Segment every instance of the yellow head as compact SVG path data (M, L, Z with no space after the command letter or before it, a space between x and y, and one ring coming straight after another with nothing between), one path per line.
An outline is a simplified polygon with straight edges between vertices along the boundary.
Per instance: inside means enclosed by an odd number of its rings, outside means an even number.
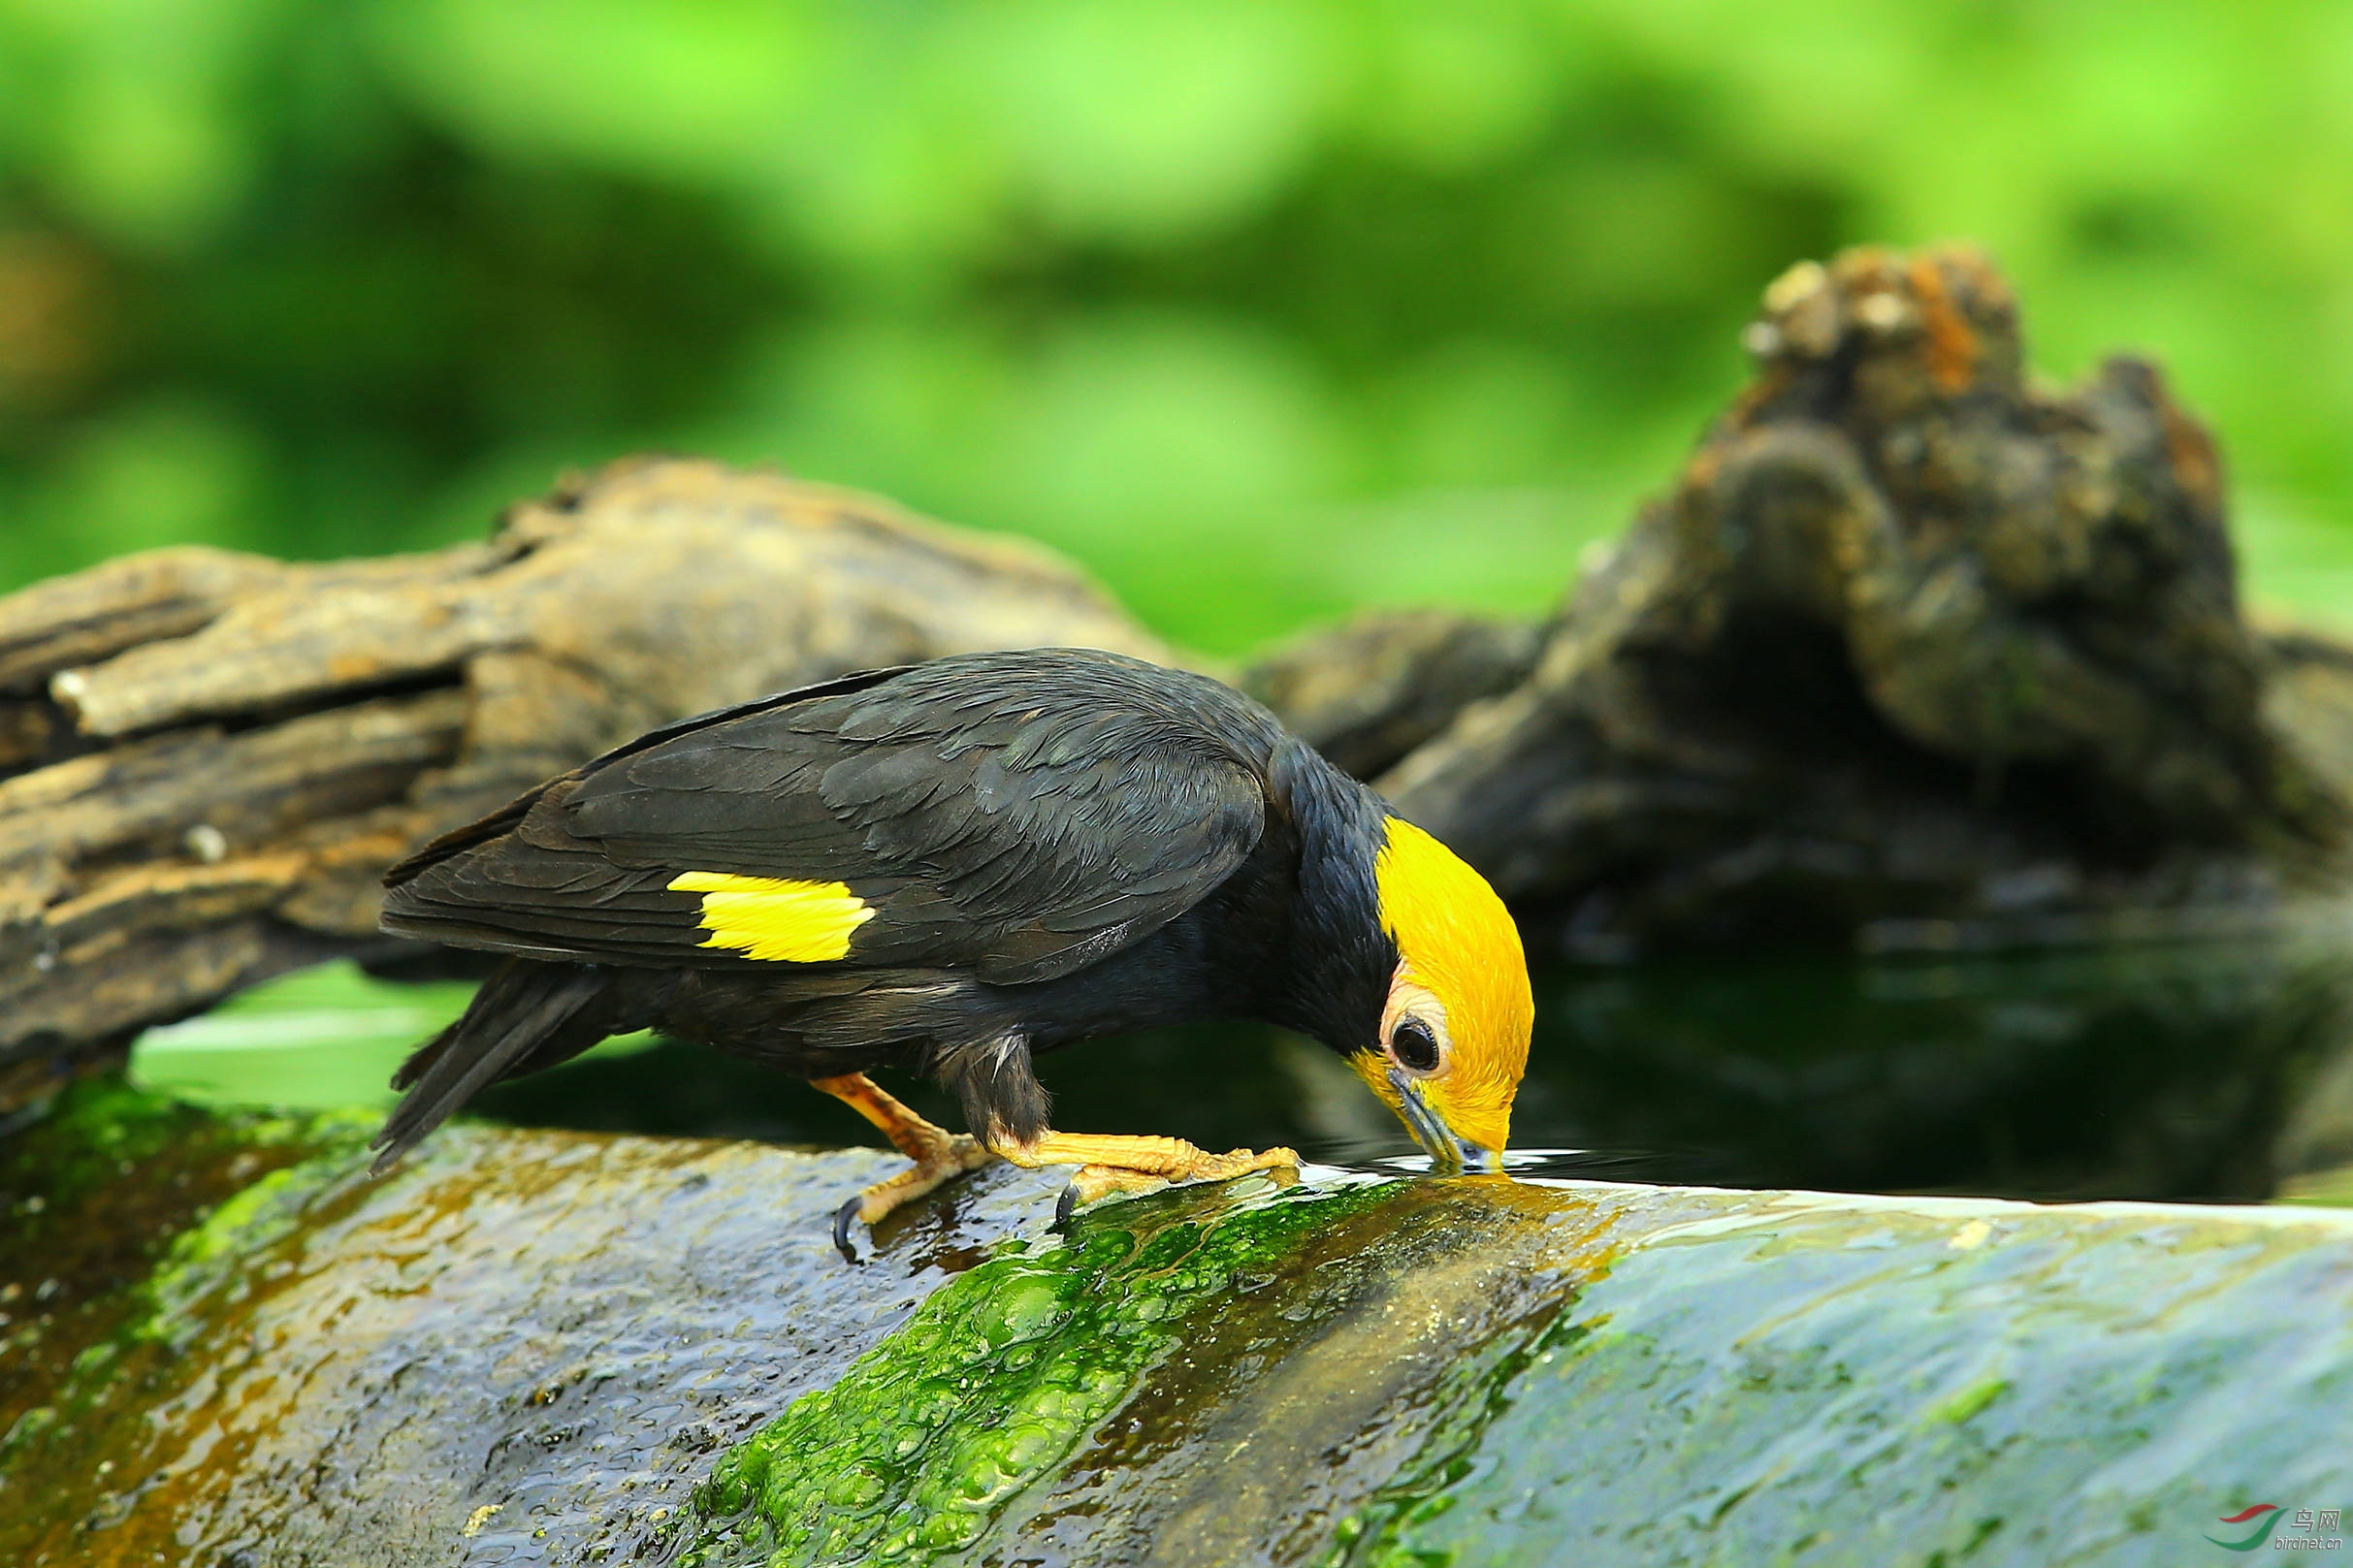
M1467 1155L1484 1165L1497 1165L1507 1140L1511 1106L1527 1062L1534 1007L1522 945L1510 913L1484 879L1431 835L1393 816L1374 866L1381 922L1400 951L1376 1042L1350 1056L1350 1065L1401 1118L1441 1169L1457 1168Z

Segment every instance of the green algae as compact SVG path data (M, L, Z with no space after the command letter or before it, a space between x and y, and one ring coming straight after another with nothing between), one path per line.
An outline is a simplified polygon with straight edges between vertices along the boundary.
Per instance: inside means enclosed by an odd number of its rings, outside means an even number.
M1518 1381L1531 1365L1571 1344L1588 1329L1559 1314L1476 1348L1447 1373L1433 1401L1438 1414L1418 1453L1360 1507L1337 1521L1330 1550L1320 1558L1319 1568L1415 1568L1440 1560L1402 1545L1407 1532L1451 1511L1458 1502L1457 1488L1477 1473L1479 1448L1489 1427L1505 1413Z
M0 1479L6 1479L33 1445L54 1446L72 1434L70 1416L117 1374L123 1351L141 1335L153 1335L207 1287L246 1217L268 1202L258 1192L286 1190L286 1171L330 1151L357 1148L364 1125L347 1115L209 1111L137 1090L112 1078L90 1078L70 1086L53 1099L39 1121L0 1143L0 1204L10 1221L0 1232Z
M246 1261L295 1236L325 1206L364 1180L363 1149L374 1123L327 1116L309 1127L310 1141L323 1150L297 1164L274 1169L217 1205L201 1223L176 1236L154 1273L140 1287L140 1310L124 1331L134 1338L183 1349L224 1303L240 1299L250 1287L245 1268Z
M1474 1176L1295 1193L1237 1207L1217 1189L1139 1199L1091 1217L1070 1245L1003 1256L942 1295L835 1390L807 1397L758 1439L724 1458L705 1487L679 1560L705 1565L956 1560L977 1565L1316 1561L1336 1521L1415 1456L1468 1442L1478 1423L1462 1412L1505 1377L1609 1252L1619 1224L1656 1202L1563 1203L1555 1194L1499 1178Z
M1220 1212L1200 1212L1222 1197L1185 1194L1126 1202L1090 1219L1068 1244L1005 1251L935 1294L908 1323L827 1390L802 1397L772 1424L725 1456L696 1496L681 1568L743 1564L928 1563L967 1552L1018 1493L1051 1475L1132 1392L1144 1372L1183 1341L1187 1313L1241 1288L1315 1232L1391 1200L1389 1188L1366 1185L1332 1191L1296 1190Z
M1415 1564L2128 1564L2160 1559L2248 1501L2337 1507L2353 1472L2353 1225L2325 1211L2087 1208L1533 1184L1480 1177L1286 1191L1182 1189L1095 1210L1063 1241L1003 1239L1041 1225L1054 1180L998 1168L915 1207L860 1267L831 1254L824 1219L841 1195L889 1168L887 1157L457 1129L382 1184L357 1178L359 1121L199 1116L96 1085L57 1107L46 1164L0 1145L12 1204L53 1248L92 1214L161 1215L129 1278L46 1329L48 1392L16 1414L0 1475L0 1561L402 1564L444 1560L667 1560L709 1568L823 1562Z
M1144 1373L1135 1392L1049 1480L1025 1491L994 1521L972 1553L979 1566L1144 1560L1169 1565L1315 1561L1338 1520L1418 1456L1440 1446L1465 1386L1554 1319L1581 1281L1605 1263L1621 1219L1651 1202L1562 1203L1554 1194L1499 1177L1401 1182L1382 1203L1319 1227L1289 1252L1186 1311L1174 1351Z
M79 1079L58 1092L39 1112L30 1126L0 1141L0 1168L13 1185L39 1179L50 1199L63 1201L114 1173L110 1168L113 1159L146 1157L210 1118L194 1108L130 1087L118 1078L101 1075Z
M268 1164L271 1153L297 1160L323 1148L363 1142L373 1122L366 1113L351 1108L294 1114L256 1107L206 1108L133 1087L116 1077L94 1077L79 1081L58 1094L33 1125L0 1143L0 1187L17 1219L48 1214L59 1227L81 1205L93 1200L120 1202L166 1189L185 1192L200 1168L228 1155L236 1181ZM40 1255L30 1232L18 1230L0 1239L0 1277L14 1277Z
M1 1295L26 1300L25 1277L39 1273L28 1298L48 1309L15 1327L0 1390L0 1483L18 1495L69 1495L72 1481L111 1471L112 1414L149 1398L162 1372L210 1322L220 1301L245 1290L244 1260L300 1230L325 1191L358 1175L369 1121L345 1113L209 1112L97 1079L68 1089L44 1122L10 1144L6 1168L15 1189L35 1188L16 1203L41 1223L11 1235ZM19 1514L0 1537L29 1522Z
M1962 1424L1981 1413L2011 1389L2011 1381L2001 1376L1984 1379L1956 1394L1930 1412L1926 1420L1952 1425Z
M980 1247L1045 1222L1060 1187L1051 1177L1003 1168L983 1171L905 1214L864 1267L846 1264L831 1246L828 1220L844 1195L888 1172L894 1157L865 1150L816 1157L751 1145L451 1128L381 1182L362 1174L358 1122L349 1142L248 1181L152 1251L145 1275L115 1295L113 1327L72 1359L0 1476L0 1562L43 1565L154 1561L384 1568L445 1560L640 1560L661 1547L713 1456L851 1365Z

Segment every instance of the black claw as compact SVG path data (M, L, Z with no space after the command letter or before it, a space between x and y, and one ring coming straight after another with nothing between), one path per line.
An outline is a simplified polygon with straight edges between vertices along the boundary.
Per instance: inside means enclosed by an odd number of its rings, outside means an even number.
M832 1237L835 1245L849 1263L855 1264L863 1262L851 1241L851 1227L857 1216L863 1200L861 1196L851 1198L837 1210L832 1227Z
M1053 1221L1050 1229L1058 1232L1064 1230L1079 1204L1080 1191L1078 1184L1074 1182L1065 1186L1058 1198Z

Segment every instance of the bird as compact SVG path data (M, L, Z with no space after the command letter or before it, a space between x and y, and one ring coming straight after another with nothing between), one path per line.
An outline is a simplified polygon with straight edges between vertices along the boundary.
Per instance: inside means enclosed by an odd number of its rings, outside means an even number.
M1256 701L1209 677L1098 650L1036 649L967 654L844 676L658 727L418 849L385 873L384 932L500 957L463 1015L408 1057L392 1082L404 1093L374 1138L378 1174L488 1084L555 1067L610 1036L647 1028L776 1067L856 1109L911 1162L840 1206L834 1239L988 1162L1075 1167L1064 1207L1163 1185L1297 1169L1290 1148L1210 1153L1176 1137L1056 1131L1033 1058L1094 1038L1204 1019L1256 1020L1307 1036L1335 1051L1401 1120L1438 1172L1499 1169L1533 1024L1532 991L1513 916L1479 873L1295 736ZM873 1082L878 1068L929 1075L954 1096L969 1131L956 1135L928 1122Z

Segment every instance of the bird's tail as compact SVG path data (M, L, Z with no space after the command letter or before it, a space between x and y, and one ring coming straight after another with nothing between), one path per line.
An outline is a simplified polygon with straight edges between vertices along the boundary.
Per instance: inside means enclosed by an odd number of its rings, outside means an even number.
M599 1005L607 990L609 973L589 966L508 960L480 987L464 1015L413 1053L394 1075L391 1086L407 1092L371 1141L378 1150L371 1174L382 1174L418 1141L490 1083L563 1062L595 1044L608 1033L610 1008Z

